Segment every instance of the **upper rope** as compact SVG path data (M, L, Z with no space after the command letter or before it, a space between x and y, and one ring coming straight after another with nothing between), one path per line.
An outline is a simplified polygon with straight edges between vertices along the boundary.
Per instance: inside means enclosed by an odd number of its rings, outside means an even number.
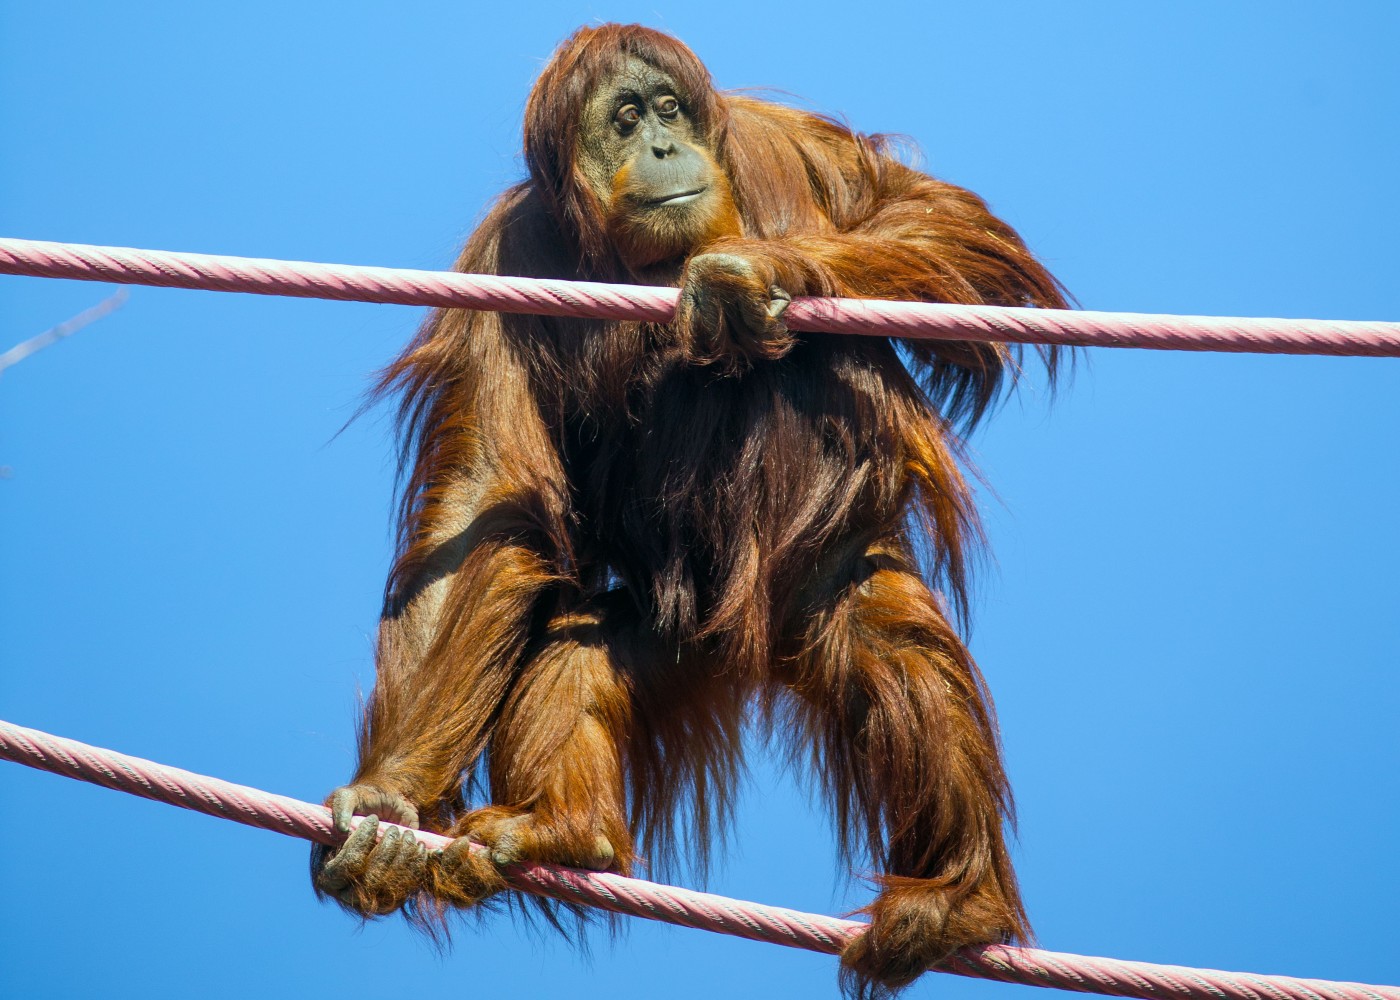
M327 299L466 308L546 315L665 322L674 317L679 290L669 287L624 285L194 254L0 238L0 273L109 282ZM800 297L785 312L784 321L791 330L922 339L965 340L1204 351L1353 356L1400 356L1400 323L1386 322L1186 316Z

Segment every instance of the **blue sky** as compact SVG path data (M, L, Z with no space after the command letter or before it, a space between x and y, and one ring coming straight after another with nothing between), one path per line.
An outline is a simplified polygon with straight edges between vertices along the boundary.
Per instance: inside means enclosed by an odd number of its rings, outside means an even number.
M930 171L982 193L1091 309L1399 320L1400 8L1390 3L927 3L900 5L278 4L235 4L3 4L0 16L0 234L30 238L415 267L445 267L491 195L520 175L519 121L527 88L557 41L586 20L637 20L676 32L707 61L721 85L778 87L867 131L900 131L920 144ZM981 578L973 644L996 698L1021 815L1017 860L1041 943L1056 950L1369 982L1398 982L1400 622L1397 606L1400 361L1098 351L1085 354L1075 379L1051 406L1033 380L975 439L995 557ZM371 684L370 644L390 543L391 448L382 412L342 428L373 371L395 353L422 316L414 309L136 288L121 311L3 374L0 392L0 718L315 801L350 774L357 689ZM445 959L395 921L364 927L311 898L301 843L8 765L0 765L0 997L472 994L656 997L835 995L832 959L634 921L616 944L598 935L590 958L499 918L462 929ZM839 866L820 805L757 748L733 846L710 889L823 912L847 912L866 898ZM0 350L93 304L108 292L97 284L0 277ZM1031 997L1030 989L927 976L910 997Z

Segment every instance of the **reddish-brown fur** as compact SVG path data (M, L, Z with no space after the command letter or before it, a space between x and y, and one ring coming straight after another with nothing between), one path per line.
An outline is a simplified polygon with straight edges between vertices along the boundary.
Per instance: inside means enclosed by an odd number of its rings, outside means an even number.
M961 944L1024 938L1029 930L1002 834L1013 808L988 695L951 618L965 613L968 554L980 539L977 515L959 465L960 433L979 419L1018 364L1005 347L822 335L746 341L737 331L699 334L684 313L675 325L580 321L442 309L386 372L379 391L400 394L407 474L399 552L388 584L375 690L366 709L356 781L404 797L428 828L487 841L502 855L630 870L637 860L703 859L731 803L746 710L756 703L828 787L844 848L866 852L880 872L872 929L842 957L853 991L899 986ZM880 138L859 136L829 118L715 90L703 65L677 40L633 25L581 29L553 57L529 98L524 132L530 179L504 193L457 261L462 272L783 288L791 294L1063 307L1060 286L977 196L900 164ZM678 255L609 207L579 172L579 111L591 90L629 55L663 71L676 83L729 187L703 238ZM496 869L453 850L418 879L367 888L347 901L363 913L442 900L467 905L502 887ZM685 256L728 253L750 263L750 276L682 271ZM463 773L483 781L492 805L472 810L464 803Z

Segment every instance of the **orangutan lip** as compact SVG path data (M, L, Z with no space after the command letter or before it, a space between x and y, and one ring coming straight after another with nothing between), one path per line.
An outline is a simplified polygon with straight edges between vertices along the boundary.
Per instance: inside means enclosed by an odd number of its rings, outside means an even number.
M700 188L681 192L654 200L649 203L654 206L682 204L690 202L700 196L708 188L702 187Z

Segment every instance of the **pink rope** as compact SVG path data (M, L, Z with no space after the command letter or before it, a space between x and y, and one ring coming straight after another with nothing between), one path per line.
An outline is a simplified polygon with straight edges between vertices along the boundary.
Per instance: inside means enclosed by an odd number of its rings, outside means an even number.
M663 321L673 317L678 293L674 288L508 277L167 252L0 238L0 273L313 298L467 308L548 315ZM1234 352L1368 356L1400 356L1400 323L1186 316L976 306L807 297L794 300L784 317L793 330L895 337Z
M933 971L1021 984L1151 1000L1172 997L1194 1000L1400 1000L1400 988L1218 971L1072 955L1029 948L991 945L965 948ZM334 845L329 811L323 807L125 755L0 721L0 757L34 768L303 839ZM506 870L513 888L635 916L834 955L865 927L863 923L749 902L620 876L540 864L521 864ZM420 831L416 835L434 849L447 845L448 838Z

